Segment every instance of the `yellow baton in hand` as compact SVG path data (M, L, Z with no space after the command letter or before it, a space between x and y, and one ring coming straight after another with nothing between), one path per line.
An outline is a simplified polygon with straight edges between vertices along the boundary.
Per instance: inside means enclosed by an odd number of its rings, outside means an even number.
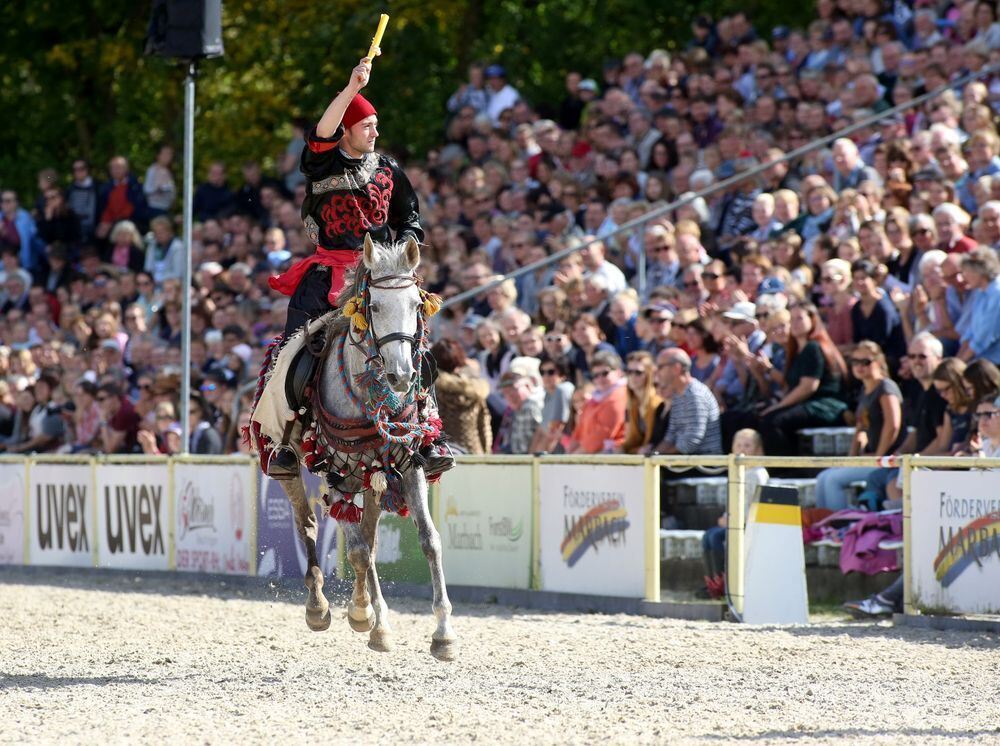
M380 51L379 49L382 38L388 23L389 17L387 14L381 14L378 26L367 55L368 59L373 61L375 57Z

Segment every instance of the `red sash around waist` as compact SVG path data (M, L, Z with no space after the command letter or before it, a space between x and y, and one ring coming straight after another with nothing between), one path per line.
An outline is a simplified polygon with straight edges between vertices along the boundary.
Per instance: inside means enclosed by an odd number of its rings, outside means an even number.
M315 265L322 265L331 268L331 282L327 297L330 304L335 306L337 297L343 287L347 270L355 267L360 258L360 253L349 249L326 250L318 247L314 254L297 262L281 275L269 278L269 287L287 296L291 296L310 268Z

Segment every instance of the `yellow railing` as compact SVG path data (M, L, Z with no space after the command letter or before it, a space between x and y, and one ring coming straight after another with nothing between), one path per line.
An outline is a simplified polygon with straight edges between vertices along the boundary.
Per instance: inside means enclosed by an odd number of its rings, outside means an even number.
M660 601L660 544L659 540L660 492L659 468L724 470L728 480L728 527L727 544L728 570L727 585L734 610L742 615L744 598L745 470L754 467L813 470L837 467L900 468L903 479L903 524L904 528L903 559L904 572L909 574L911 565L911 477L914 469L1000 469L1000 458L921 457L914 455L895 457L842 457L708 456L555 455L528 456L459 456L458 464L530 464L533 472L534 508L533 551L533 587L537 587L541 569L539 563L541 541L538 516L540 508L538 469L542 463L641 466L645 468L645 498L647 520L644 529L646 559L645 600L656 602ZM911 596L911 583L905 583L904 609L909 615L916 612Z
M744 602L745 469L755 467L812 470L835 467L899 468L902 474L903 494L903 569L912 580L912 476L915 469L1000 470L1000 459L903 456L890 458L854 457L676 456L585 455L459 456L458 464L508 465L531 468L531 533L530 588L539 589L543 579L541 560L543 539L541 535L542 495L540 473L544 464L642 467L643 502L646 522L638 528L643 544L645 574L643 584L645 599L652 602L660 601L661 544L659 538L661 498L659 472L660 468L713 470L728 477L727 511L729 517L727 543L728 571L727 582L731 603L736 614L742 614ZM30 510L32 471L50 464L78 464L91 466L94 481L99 466L118 464L165 464L169 469L170 512L174 510L173 466L181 464L222 464L244 466L256 470L256 460L245 456L52 456L24 457L0 455L0 463L24 464L25 521ZM916 612L910 580L905 584L904 607L908 615ZM439 490L434 488L434 513L441 525L444 510L441 504ZM256 518L249 521L251 552L256 546ZM172 541L168 566L174 568ZM91 519L96 527L96 502L89 508L95 512ZM249 561L252 573L255 560L254 555ZM256 473L247 484L255 484ZM27 556L27 531L24 550ZM255 514L257 501L252 501Z

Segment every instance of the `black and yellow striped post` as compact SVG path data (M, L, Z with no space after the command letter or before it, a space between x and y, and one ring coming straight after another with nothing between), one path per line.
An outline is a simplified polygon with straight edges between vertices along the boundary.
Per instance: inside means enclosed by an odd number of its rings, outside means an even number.
M808 622L808 602L801 523L801 512L797 489L783 487L763 486L758 489L758 497L751 506L746 527L746 547L743 622L753 624L804 624Z

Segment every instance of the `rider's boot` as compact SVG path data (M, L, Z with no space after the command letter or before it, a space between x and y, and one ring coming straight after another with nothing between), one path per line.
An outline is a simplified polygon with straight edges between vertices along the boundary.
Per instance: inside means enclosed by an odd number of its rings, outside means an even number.
M289 421L286 425L281 443L275 447L268 460L267 469L267 475L273 479L291 478L299 475L299 461L295 452L289 444L289 439L295 420Z
M455 467L455 457L445 438L443 433L431 443L418 450L416 462L424 461L423 465L426 478L432 479ZM424 360L425 367L423 371L426 378L431 381L426 402L425 418L438 417L438 410L434 382L437 377L437 366L431 355L425 355Z
M290 444L290 439L294 425L303 412L308 412L306 389L312 382L322 353L322 336L309 338L292 363L285 385L285 394L289 405L296 416L285 425L281 443L276 446L268 462L267 475L273 478L289 478L299 475L299 458Z
M423 448L418 452L426 459L427 463L425 467L425 476L429 479L438 476L455 467L455 459L448 444L440 438Z

